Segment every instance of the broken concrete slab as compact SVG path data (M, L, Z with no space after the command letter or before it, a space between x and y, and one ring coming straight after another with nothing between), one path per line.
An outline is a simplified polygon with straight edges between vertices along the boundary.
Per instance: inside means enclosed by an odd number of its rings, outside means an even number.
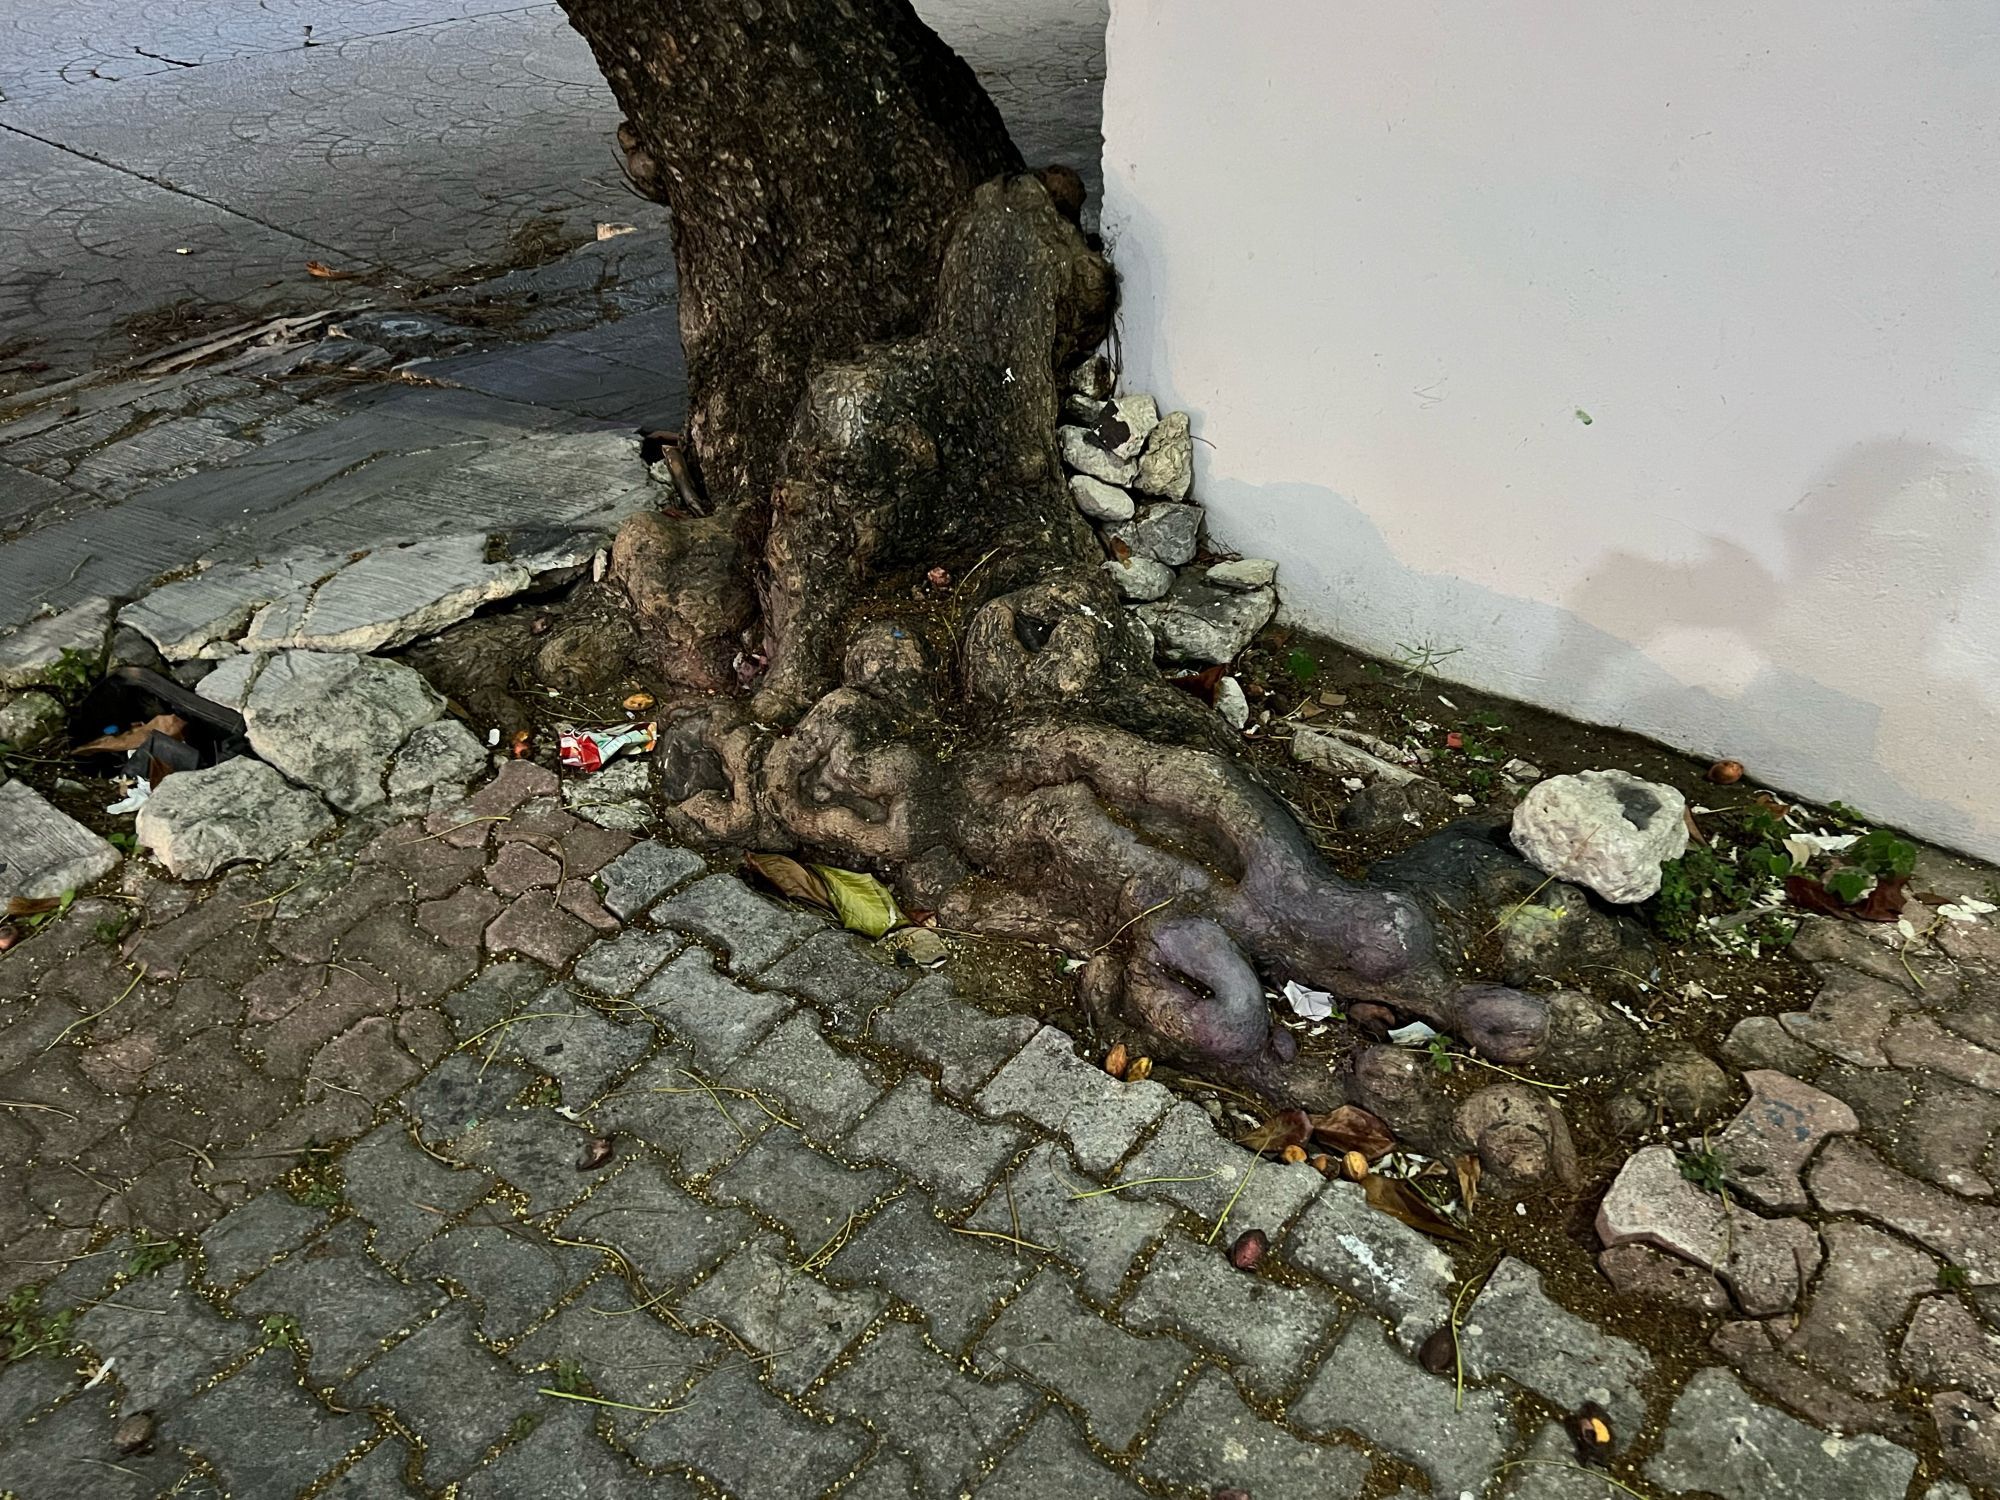
M52 738L62 730L66 715L61 702L49 693L31 690L15 694L0 692L0 745L10 745L18 749L29 749Z
M442 799L452 804L460 800L466 783L489 768L489 750L457 719L444 718L418 727L406 739L389 774L387 788L392 805L399 809L428 810Z
M49 899L86 887L111 872L120 863L120 855L112 845L52 805L18 779L0 785L0 902L10 898Z
M442 716L445 702L415 671L396 662L350 654L294 650L274 654L253 680L241 706L250 743L258 755L294 780L317 791L341 811L353 811L382 802L387 795L383 776L413 730Z
M348 554L309 551L254 564L219 563L191 576L161 586L120 611L119 622L139 630L169 662L193 659L213 642L237 638L260 609L284 599L303 597L317 584L349 564Z
M111 601L93 597L61 613L29 621L0 636L0 688L30 687L45 681L68 653L87 659L93 670L100 664L108 645L112 621Z
M176 773L164 779L140 809L136 821L136 838L178 878L203 879L232 863L269 861L306 844L333 825L333 816L318 797L287 782L275 769L259 760L241 757L207 768Z

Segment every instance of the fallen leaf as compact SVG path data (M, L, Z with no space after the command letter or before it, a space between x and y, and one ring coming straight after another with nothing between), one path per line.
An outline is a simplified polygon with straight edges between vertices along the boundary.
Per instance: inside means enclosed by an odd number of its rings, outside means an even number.
M1213 707L1217 690L1224 673L1223 665L1213 665L1198 673L1186 674L1168 679L1170 685L1189 693Z
M1843 919L1884 923L1893 922L1907 903L1907 876L1893 876L1882 879L1857 903L1844 902L1820 881L1810 876L1795 874L1786 877L1784 884L1787 899L1802 910Z
M1150 1057L1142 1056L1130 1061L1124 1076L1124 1081L1136 1083L1147 1080L1152 1076L1154 1064Z
M1600 1468L1608 1467L1613 1452L1614 1442L1606 1410L1596 1402L1588 1402L1570 1420L1570 1429L1579 1463Z
M745 866L768 885L786 897L829 911L833 910L833 903L824 882L810 868L796 860L781 854L751 852L743 857Z
M1330 1112L1312 1118L1312 1135L1317 1141L1344 1153L1358 1150L1371 1162L1392 1151L1395 1143L1394 1134L1382 1119L1359 1106L1342 1105Z
M1372 1173L1362 1184L1365 1196L1370 1206L1424 1233L1456 1243L1470 1243L1470 1237L1406 1182Z
M613 1138L608 1136L596 1136L587 1141L576 1164L576 1170L580 1172L592 1171L602 1167L612 1160L615 1148Z
M1885 923L1895 921L1907 902L1906 888L1909 876L1897 875L1879 879L1875 886L1854 909L1860 920Z
M1289 1146L1301 1146L1312 1137L1313 1118L1303 1109L1291 1109L1279 1112L1240 1138L1238 1143L1254 1151L1270 1154L1282 1153Z
M846 928L872 938L879 938L903 922L903 916L888 888L876 876L825 865L815 865L810 868L821 878L832 908Z
M950 950L945 940L934 931L915 925L902 928L890 934L884 941L899 961L927 968L943 964L950 956Z
M9 918L29 917L57 912L63 904L59 898L29 898L16 896L8 900L5 914Z
M149 1409L124 1416L112 1430L112 1443L122 1456L135 1456L151 1452L154 1448L155 1418Z
M318 260L308 260L305 267L309 275L318 279L341 280L354 279L359 273L339 271Z
M1469 1217L1475 1209L1482 1170L1481 1160L1475 1153L1465 1153L1454 1158L1453 1164L1461 1198L1466 1213Z
M1129 561L1133 554L1131 547L1121 539L1114 536L1110 538L1110 546L1114 559L1121 562Z
M1691 839L1700 844L1706 846L1711 842L1708 837L1698 824L1695 814L1692 809L1684 805L1683 812L1684 823Z
M162 714L117 734L102 736L77 747L76 754L127 752L137 748L156 732L175 740L183 740L187 727L186 720L175 714Z

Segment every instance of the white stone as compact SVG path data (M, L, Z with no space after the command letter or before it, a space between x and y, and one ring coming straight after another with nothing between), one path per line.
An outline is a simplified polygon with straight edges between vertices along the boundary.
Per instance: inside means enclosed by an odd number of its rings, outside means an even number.
M1646 900L1660 890L1662 862L1681 857L1688 844L1684 799L1677 790L1615 769L1548 778L1530 789L1514 812L1511 838L1522 855L1547 874L1588 887L1615 904L1629 904Z
M404 743L388 776L387 788L392 806L398 809L428 809L442 798L457 802L467 782L482 774L489 766L489 750L457 719L443 718L414 729Z
M240 712L252 682L269 658L261 654L240 653L227 658L199 680L194 689L198 695Z
M1131 519L1135 513L1135 503L1128 491L1084 474L1072 475L1069 481L1070 492L1079 511L1093 521L1121 522Z
M112 845L53 806L19 779L0 784L0 903L12 898L49 899L86 887L116 869L121 857Z
M1110 396L1115 384L1115 375L1109 359L1101 353L1087 357L1071 370L1067 383L1067 390L1099 401Z
M1242 593L1213 589L1201 582L1182 578L1164 600L1140 606L1137 613L1153 632L1157 657L1170 662L1217 664L1233 660L1269 621L1276 609L1276 594L1269 589Z
M1199 508L1193 505L1164 502L1142 506L1133 519L1107 528L1106 535L1125 544L1132 552L1152 558L1173 568L1181 567L1192 559L1197 548L1201 516Z
M87 659L94 669L101 664L109 642L112 619L110 601L95 597L60 614L32 620L0 636L0 688L28 687L46 681L50 672L69 652Z
M1139 472L1135 487L1146 493L1174 500L1185 500L1191 491L1193 476L1193 447L1189 418L1185 412L1173 412L1161 419L1151 432L1139 460Z
M1339 732L1301 727L1295 731L1291 742L1293 759L1316 768L1344 775L1359 775L1379 780L1390 785L1403 785L1419 779L1416 773L1354 743Z
M1215 707L1227 723L1234 729L1240 732L1247 727L1249 712L1248 701L1240 684L1235 677L1224 677L1216 684Z
M1115 457L1098 445L1090 432L1082 427L1064 425L1057 430L1063 463L1072 470L1110 484L1129 485L1137 478L1138 464L1134 461Z
M48 693L30 690L7 698L0 705L0 743L24 750L43 743L61 731L65 717L62 703Z
M1150 558L1135 554L1129 558L1108 560L1102 565L1123 599L1136 602L1149 602L1163 598L1173 586L1175 575L1172 569Z
M256 676L242 705L248 739L257 754L294 780L317 790L339 810L353 811L385 800L384 773L411 732L441 716L444 702L412 669L384 659L335 653L288 651L275 655Z
M1276 562L1268 559L1244 558L1216 564L1209 568L1205 580L1215 587L1243 591L1274 586L1278 566Z
M209 768L175 773L165 778L138 811L135 835L176 877L202 880L230 863L272 860L311 841L333 824L333 816L314 794L291 785L268 764L241 756Z
M1135 461L1146 446L1147 440L1160 421L1157 404L1151 395L1133 394L1114 398L1107 403L1108 409L1100 416L1098 434L1100 439L1115 457ZM1124 425L1128 435L1114 445L1107 441L1102 424L1113 420Z

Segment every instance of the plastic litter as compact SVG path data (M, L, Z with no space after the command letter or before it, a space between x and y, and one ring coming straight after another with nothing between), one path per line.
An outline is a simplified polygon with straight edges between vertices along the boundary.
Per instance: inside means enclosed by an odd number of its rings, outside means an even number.
M656 724L648 723L588 729L559 729L559 757L563 765L586 772L595 772L628 750L652 751L657 742Z

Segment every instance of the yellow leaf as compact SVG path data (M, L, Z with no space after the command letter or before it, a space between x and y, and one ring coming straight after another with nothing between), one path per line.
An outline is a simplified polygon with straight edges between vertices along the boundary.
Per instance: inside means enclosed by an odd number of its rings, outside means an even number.
M877 878L868 874L822 865L809 867L821 878L835 912L845 927L871 938L879 938L905 921L889 889Z

